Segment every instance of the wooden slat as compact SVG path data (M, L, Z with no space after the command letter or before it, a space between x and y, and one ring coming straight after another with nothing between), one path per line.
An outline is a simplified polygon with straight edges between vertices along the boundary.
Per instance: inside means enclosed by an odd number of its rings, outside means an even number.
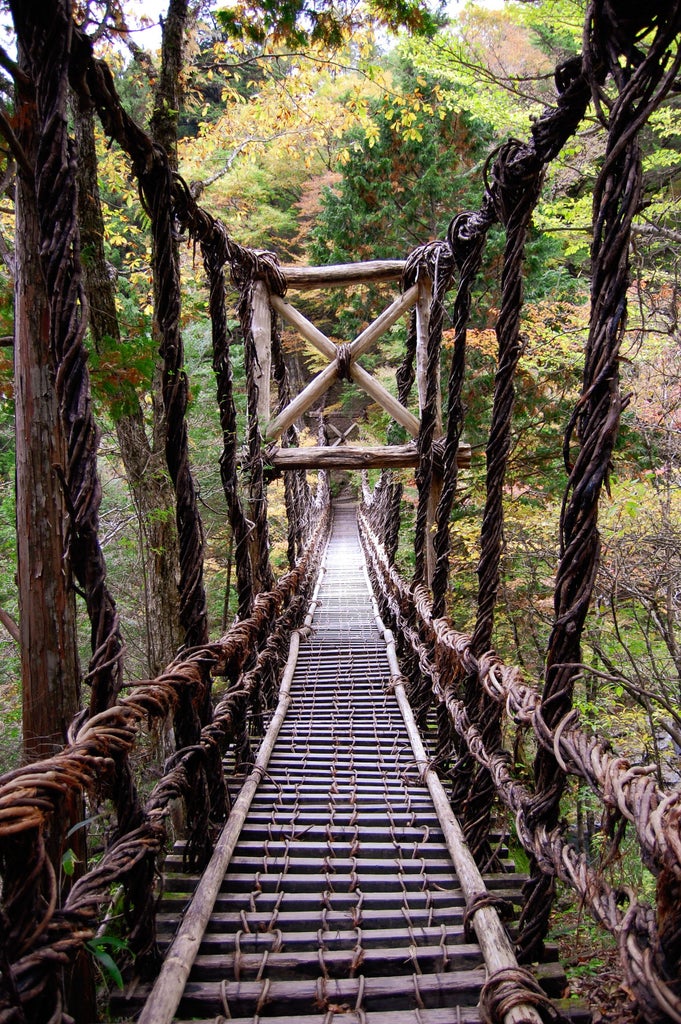
M320 903L320 891L314 892L303 891L296 893L289 891L284 893L280 906L280 914L285 915L303 913L315 915L319 913ZM380 891L364 892L363 906L365 914L373 920L378 911L399 912L403 905L403 892L396 892ZM449 876L449 888L434 892L430 897L430 906L449 915L465 906L465 898L463 892ZM250 892L245 891L220 892L215 901L215 915L238 913L250 906ZM187 893L166 893L161 899L160 908L163 913L176 912L187 902ZM356 892L334 892L333 901L334 910L350 913L357 903ZM258 899L258 909L263 911L272 910L278 903L280 894L263 890ZM426 897L421 898L421 890L410 891L410 913L426 908ZM517 890L506 887L490 888L492 894L520 901L521 895Z
M466 970L478 967L483 963L479 945L475 943L420 945L413 958L406 954L404 947L368 947L362 942L364 954L360 970L365 977L377 977L411 975L417 966L421 971ZM239 975L243 980L253 979L261 968L263 953L241 951L238 956L227 954L199 954L196 959L193 977L198 981L219 979L238 970ZM275 979L298 978L317 978L320 969L319 948L307 951L268 952L267 962L268 977ZM345 950L324 950L324 965L332 977L350 974L355 953L353 947Z
M266 1009L267 1018L283 1013L304 1015L321 995L333 1005L355 1005L362 983L363 989L363 1006L368 1014L376 1010L400 1010L420 999L426 1008L467 1006L474 1007L477 1003L481 986L487 978L486 969L418 975L411 974L406 978L383 977L328 979L324 987L312 979L272 980L269 985L262 981L220 982L191 982L187 985L180 1008L183 1013L205 1013L209 1007L215 1014L222 1013L225 999L232 1016L253 1014L262 999L261 1012ZM540 965L537 973L542 984L549 994L560 995L557 989L565 983L561 965Z
M476 1006L480 989L486 978L486 972L483 968L462 972L418 976L414 983L414 974L405 979L389 978L367 978L363 987L363 1006L368 1013L375 1009L403 1008L416 1000L417 985L420 998L426 1006ZM324 987L313 980L275 980L271 982L266 995L267 1016L283 1012L304 1014L321 997L334 1005L354 1006L358 998L360 982L358 978L328 979ZM202 1007L209 1006L219 1013L224 993L232 1015L254 1013L261 997L265 995L263 982L244 981L224 984L216 982L191 982L187 985L181 1005L182 1011L192 1010L200 1012Z
M384 928L372 928L366 927L362 929L362 946L367 949L384 948L388 934L391 946L404 949L417 940L424 945L439 945L444 940L449 946L466 946L463 925L447 923L443 933L442 927L413 926L409 929L402 919L401 925L392 928L388 931ZM357 941L357 930L345 929L287 932L284 949L288 951L309 948L318 950L320 939L328 949L353 949ZM250 932L242 932L238 940L241 951L262 953L278 944L278 937L273 932L254 930ZM236 935L232 933L221 934L205 933L201 947L201 953L210 954L233 951L237 942Z
M299 901L301 909L280 908L277 920L289 933L298 932L308 934L312 923L319 917L319 899L315 902L309 898ZM371 906L367 903L367 911L372 925L390 929L402 927L405 922L403 903L389 907L381 906L372 901ZM217 935L237 931L242 928L242 916L240 910L220 910L213 912L209 926L212 934ZM157 917L160 934L167 933L177 927L178 915L186 902L185 898L172 901L174 905L163 910ZM258 928L266 931L272 919L272 908L276 901L268 897L261 910L247 911L247 920L252 930ZM348 925L352 904L347 903L329 912L327 918L329 928L346 929ZM447 927L457 923L452 916L452 908L457 908L458 924L461 925L464 903L463 894L451 899L445 910ZM428 925L432 912L429 908L410 907L409 915L413 926L419 928ZM521 904L521 894L504 890L496 893L505 898L512 898L517 905Z
M481 1019L479 1011L476 1007L457 1007L454 1015L451 1008L429 1008L382 1012L373 1010L370 1016L345 1009L342 1014L333 1015L333 1024L452 1024L453 1020L460 1024L480 1024ZM573 999L554 999L554 1004L560 1016L576 1024L591 1024L591 1014L584 1004ZM286 1016L267 1017L268 1024L301 1024L300 1016ZM316 1013L305 1017L306 1024L329 1024L329 1015ZM209 1019L186 1021L178 1021L177 1024L215 1024L215 1016ZM244 1018L232 1017L230 1024L253 1024L253 1017L249 1016Z

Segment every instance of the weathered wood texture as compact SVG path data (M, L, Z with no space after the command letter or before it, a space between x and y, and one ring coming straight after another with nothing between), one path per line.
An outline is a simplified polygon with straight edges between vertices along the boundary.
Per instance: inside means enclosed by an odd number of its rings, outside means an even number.
M384 386L355 361L413 305L418 296L418 286L412 286L380 314L348 347L349 360L348 371L350 378L383 408L414 437L418 436L419 420L396 399ZM319 373L266 428L266 438L273 440L280 436L291 424L317 401L335 382L340 374L339 347L290 304L273 294L270 298L272 308L297 329L301 335L331 361L329 366Z
M252 310L252 332L256 351L257 363L254 373L256 385L258 389L258 401L257 405L259 422L264 425L269 421L270 413L270 389L272 356L271 345L271 315L270 300L267 287L263 281L255 281L253 285Z
M289 288L301 290L324 287L340 287L351 285L374 283L385 281L399 280L403 272L405 264L405 260L376 260L354 263L325 266L282 266L281 270Z
M414 468L418 462L418 453L414 443L403 445L371 446L360 447L347 445L302 447L298 448L278 448L269 455L269 461L275 468L283 470L300 469L359 469L382 468ZM457 464L461 469L470 466L471 458L471 449L469 445L461 445L457 457Z

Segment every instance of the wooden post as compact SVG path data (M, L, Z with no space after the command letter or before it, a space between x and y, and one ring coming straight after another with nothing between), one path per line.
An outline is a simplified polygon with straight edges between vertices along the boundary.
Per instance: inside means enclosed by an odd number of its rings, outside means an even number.
M255 382L258 388L258 420L262 430L269 421L270 415L271 344L271 312L269 291L264 281L258 280L254 282L252 296L252 331L258 364L255 369Z
M418 299L416 305L417 347L416 352L419 410L421 417L428 402L427 392L428 386L428 342L430 318L430 308L432 297L432 282L427 278L421 278L418 283ZM442 489L441 480L434 476L431 483L428 505L426 540L426 565L427 585L431 587L435 565L434 536L433 527L435 523L437 506ZM442 435L442 411L440 381L440 369L438 364L436 375L436 399L434 440Z
M431 482L428 505L427 518L426 557L427 584L429 588L432 588L433 575L435 570L436 558L434 543L436 517L437 509L442 490L442 479L434 470Z
M418 298L416 304L417 341L417 382L419 402L419 412L421 416L427 401L427 360L428 338L430 318L430 306L432 298L432 282L426 278L418 281ZM436 421L435 436L439 437L442 433L442 412L440 388L440 373L438 365L437 375L436 406Z

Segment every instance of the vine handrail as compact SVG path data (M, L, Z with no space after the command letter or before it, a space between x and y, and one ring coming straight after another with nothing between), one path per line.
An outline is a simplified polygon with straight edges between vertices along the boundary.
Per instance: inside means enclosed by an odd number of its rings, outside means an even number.
M257 595L250 618L237 622L221 640L184 652L158 678L133 684L131 694L99 714L74 725L67 748L50 759L18 768L3 777L0 784L0 865L3 881L2 987L0 991L0 1020L50 1019L60 999L57 974L95 934L101 905L110 902L111 885L123 883L129 945L140 966L155 959L154 937L157 861L167 838L165 823L171 800L184 798L188 813L187 862L199 868L210 853L212 828L228 813L228 802L220 759L230 741L235 744L237 764L251 758L247 721L260 718L272 707L275 695L274 676L285 658L288 636L303 618L306 594L315 574L329 528L329 506L327 501L317 507L317 525L299 562L268 592ZM76 882L60 908L57 879L46 849L48 835L60 826L59 811L64 800L87 795L95 804L111 797L144 727L167 725L185 697L200 702L209 674L227 677L230 683L196 745L176 751L136 822L118 822L119 837L108 847L100 863Z
M264 443L259 420L255 295L284 296L288 273L272 253L255 251L234 243L224 225L201 208L160 147L122 107L110 68L94 58L90 39L73 25L69 1L10 5L34 90L41 155L34 170L43 272L50 288L50 357L69 449L63 475L72 516L70 557L87 598L93 651L91 717L78 716L62 754L7 774L0 786L0 868L2 885L0 1022L64 1018L59 972L92 936L99 907L109 901L113 884L123 885L122 906L131 948L143 968L153 962L155 878L169 803L182 796L188 807L187 863L201 865L208 854L211 824L225 817L229 804L220 755L233 742L238 764L250 760L250 734L271 707L285 640L297 622L328 524L328 482L321 482L315 507L303 469L286 473L290 572L275 586L269 556ZM664 0L625 17L607 0L589 0L581 55L556 68L556 103L535 120L528 142L508 141L488 160L480 209L454 217L445 240L422 245L403 265L405 294L418 299L398 380L398 401L406 407L414 378L419 386L415 578L408 586L395 570L401 486L385 474L361 519L363 540L384 617L397 626L416 717L423 722L435 702L440 728L439 755L451 763L453 803L476 855L484 855L493 797L496 790L515 816L519 837L533 857L517 941L522 960L533 959L543 946L555 877L566 879L617 939L627 981L650 1020L681 1019L681 794L662 792L646 767L632 766L582 730L572 706L573 685L581 667L580 640L599 556L598 499L607 476L622 404L618 383L619 348L625 327L630 227L641 200L641 161L636 135L676 81L681 63L681 0ZM157 678L135 684L130 695L116 700L122 677L121 642L98 535L97 429L91 411L83 340L85 324L76 205L75 154L66 112L67 74L81 101L96 107L106 134L126 151L151 219L167 423L166 460L175 487L181 571L180 599L187 650ZM561 551L555 591L555 613L542 697L490 651L502 553L504 488L520 342L524 245L544 169L579 125L591 100L606 135L606 155L595 182L591 316L581 397L565 432L564 451L568 480L561 518ZM180 277L175 233L178 227L200 243L208 276L223 445L222 478L235 545L240 620L221 641L207 643L202 533L187 448L187 382L182 362ZM457 457L464 425L462 386L471 296L488 229L498 222L506 231L495 387L489 440L476 621L472 636L461 634L444 618L451 511L457 484ZM658 878L657 916L630 892L615 890L565 842L559 823L559 806L567 772L587 782L605 806L611 833L632 822L645 862ZM85 798L115 800L117 815L114 838L97 866L75 881L62 904L53 849L64 841L62 823ZM225 311L225 266L237 288L248 381L248 414L244 501L237 479L236 418ZM129 757L145 724L173 722L179 747L144 807L135 790ZM513 776L502 741L502 713L537 736L534 789ZM439 368L445 296L458 274L454 350L449 377L444 457L440 457ZM276 317L270 316L269 339L280 412L291 403ZM230 683L211 713L211 683L215 674ZM336 268L321 275L339 282L356 278L357 269ZM433 285L428 310L420 287L424 277ZM337 365L349 368L351 351L341 347ZM296 429L290 421L283 443L296 444ZM398 262L373 269L394 278Z
M515 776L505 750L487 748L480 728L470 721L465 703L456 695L456 684L463 676L474 679L490 698L505 709L509 719L519 726L531 726L540 745L554 754L566 773L580 777L590 785L610 813L612 825L620 815L633 823L646 864L658 878L658 891L662 900L667 877L681 874L681 792L664 793L655 783L652 767L634 766L611 752L606 744L580 727L578 710L572 710L551 730L542 719L542 696L522 679L519 668L506 666L492 651L477 658L472 651L472 637L456 630L445 617L432 618L432 599L423 585L407 583L391 562L370 522L377 515L375 495L370 515L366 502L359 514L360 532L372 581L382 612L404 644L411 644L420 671L430 679L434 701L447 710L448 719L472 756L492 777L496 791L514 816L519 840L547 874L568 883L595 917L617 940L627 982L651 1020L670 1019L681 1022L678 964L665 952L654 912L629 889L614 889L564 838L561 826L549 831L532 817L534 793Z

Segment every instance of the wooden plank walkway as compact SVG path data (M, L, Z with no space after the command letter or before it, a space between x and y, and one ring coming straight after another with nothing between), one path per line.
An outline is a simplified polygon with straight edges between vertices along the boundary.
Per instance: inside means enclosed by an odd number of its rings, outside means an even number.
M479 945L463 932L464 899L428 789L420 782L404 721L393 693L384 639L375 622L353 508L337 506L311 637L301 647L292 684L292 704L234 850L176 1015L176 1020L306 1022L314 1024L450 1024L481 1020L476 1006L487 971ZM159 922L161 942L169 944L198 878L180 873L180 850L170 856ZM504 872L484 876L488 889L517 903L523 879L507 861ZM562 995L566 980L558 962L539 968L541 984L553 998ZM147 993L142 987L113 1005L114 1013L134 1020ZM574 1006L569 1015L576 1021L589 1020L582 1007Z

